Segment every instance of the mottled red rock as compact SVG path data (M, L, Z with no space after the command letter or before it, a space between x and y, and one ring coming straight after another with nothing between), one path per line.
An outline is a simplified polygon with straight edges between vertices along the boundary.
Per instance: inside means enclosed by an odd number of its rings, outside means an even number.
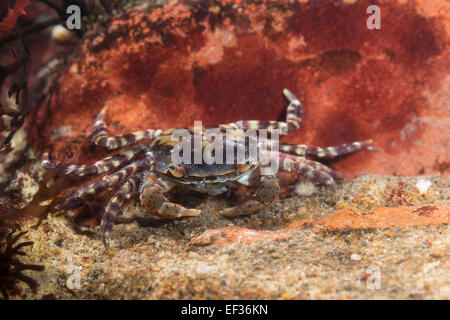
M279 240L288 238L294 235L294 230L276 231L271 231L257 230L235 226L228 227L217 229L209 229L199 236L191 239L190 244L201 244L199 245L218 244L243 243L248 244L256 241L267 240Z
M351 177L365 173L409 175L441 173L448 176L450 159L448 147L450 65L449 54L449 20L450 4L446 1L378 1L381 11L381 30L368 30L366 9L373 1L299 1L247 3L236 0L211 5L205 2L183 2L171 3L161 8L151 9L144 5L134 9L121 18L114 18L107 30L96 31L87 37L78 54L69 63L50 106L50 120L33 123L34 146L51 151L58 159L76 162L90 161L99 156L86 152L85 137L89 134L96 115L106 103L111 133L116 134L148 128L167 128L193 125L193 120L201 120L207 125L245 119L277 119L286 104L281 92L285 86L302 98L306 110L302 129L283 140L288 142L315 145L331 145L372 138L379 150L375 152L361 152L336 163L336 167ZM64 126L71 126L71 135L62 136L51 133Z
M382 207L369 212L363 212L352 207L348 207L337 211L329 217L316 221L305 220L293 221L287 225L286 229L273 231L257 230L235 226L217 229L211 229L206 231L201 235L192 239L190 243L203 245L212 244L249 243L265 240L282 240L293 236L297 233L306 228L311 228L316 231L324 228L330 230L339 230L347 228L356 229L367 229L371 228L384 229L409 227L442 224L450 224L450 205L446 204L434 204L425 206L413 207L399 206L401 207Z
M404 206L396 207L388 207L378 208L370 212L363 212L352 207L347 207L336 212L331 216L316 222L314 224L319 226L323 226L330 229L339 229L350 228L354 229L369 228L377 228L381 229L390 228L397 228L428 225L445 224L450 223L450 205L446 204L435 204L426 206L414 207L408 207Z
M16 23L17 18L22 15L26 15L26 13L25 8L29 5L30 1L28 0L18 0L12 9L8 7L8 11L6 16L0 21L0 39L6 36L13 30Z

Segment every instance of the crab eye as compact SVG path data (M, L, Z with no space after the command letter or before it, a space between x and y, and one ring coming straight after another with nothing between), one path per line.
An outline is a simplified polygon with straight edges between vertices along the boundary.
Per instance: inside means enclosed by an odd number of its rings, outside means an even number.
M179 178L184 176L184 168L181 166L176 165L172 163L168 166L168 170L174 177Z
M242 173L246 172L246 171L250 170L250 169L253 165L252 161L249 159L248 159L244 162L246 163L238 164L237 164L236 168L237 172Z

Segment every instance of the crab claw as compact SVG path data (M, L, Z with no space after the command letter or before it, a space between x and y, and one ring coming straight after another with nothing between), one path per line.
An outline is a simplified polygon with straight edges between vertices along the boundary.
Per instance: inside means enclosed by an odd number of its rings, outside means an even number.
M151 213L155 213L161 217L172 218L176 218L190 216L198 216L202 211L195 209L189 209L182 206L178 204L171 202L165 197L163 193L163 189L159 186L152 183L146 183L141 190L140 199L142 206Z
M274 176L270 175L263 178L260 186L253 196L241 205L239 206L224 209L221 214L225 216L237 216L248 215L253 213L259 211L268 206L277 200L280 190L279 184Z

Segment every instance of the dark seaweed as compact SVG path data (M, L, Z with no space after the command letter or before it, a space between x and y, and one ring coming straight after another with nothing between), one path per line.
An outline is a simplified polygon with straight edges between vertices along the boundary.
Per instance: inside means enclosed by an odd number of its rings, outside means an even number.
M19 21L15 28L19 35L19 46L12 49L12 53L17 61L11 65L4 67L2 67L0 77L0 87L4 79L8 76L14 73L19 69L22 69L18 80L12 84L8 91L9 98L14 95L16 96L16 103L19 107L19 111L11 113L7 112L3 114L8 114L13 117L11 121L9 134L3 142L0 151L7 149L14 135L22 125L28 112L28 80L31 67L31 58L30 53L24 42L22 31Z
M22 242L16 245L15 245L22 236L28 232L26 231L22 231L15 235L16 228L6 236L4 243L0 247L5 247L0 253L0 291L3 295L3 299L9 299L9 295L19 295L21 292L17 285L20 280L25 283L34 291L38 286L37 281L28 276L24 275L22 272L26 270L43 271L45 267L40 265L26 264L22 263L18 258L18 256L23 256L26 254L19 250L25 247L33 245L33 241Z

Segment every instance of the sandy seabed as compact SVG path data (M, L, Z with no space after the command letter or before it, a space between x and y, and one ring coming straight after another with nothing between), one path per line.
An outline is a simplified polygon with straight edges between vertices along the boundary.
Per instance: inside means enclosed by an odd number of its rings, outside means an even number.
M298 195L293 191L270 207L254 215L233 219L224 218L216 214L214 208L223 206L226 199L208 199L197 206L203 210L199 217L170 221L153 218L134 205L129 206L114 227L109 249L105 249L96 229L80 227L65 216L50 216L37 228L29 230L25 237L35 242L24 261L46 265L43 272L26 272L38 280L40 287L34 293L24 285L23 295L15 298L38 299L45 297L61 299L444 299L450 299L449 226L450 183L435 176L423 177L432 183L426 192L421 194L417 184L419 177L399 177L366 175L339 186L336 192L325 188L312 187L310 196ZM400 208L381 216L375 208ZM389 214L410 217L406 224ZM361 228L356 222L369 226ZM36 221L28 221L30 226Z

